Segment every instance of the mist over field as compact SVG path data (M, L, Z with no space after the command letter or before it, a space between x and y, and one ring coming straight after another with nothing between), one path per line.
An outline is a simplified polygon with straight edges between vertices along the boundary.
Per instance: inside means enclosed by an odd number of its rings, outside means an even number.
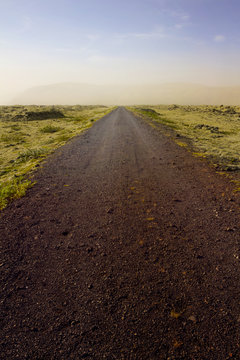
M236 105L240 103L240 87L209 87L201 85L189 84L184 84L136 85L97 85L81 84L66 83L62 84L55 84L46 86L34 87L29 89L15 97L10 104L18 104L22 105L27 104L47 105L56 104L64 105L85 104L127 105L134 104L170 104L174 103L181 104L204 104L209 105L214 104L218 105L223 104L232 105Z
M76 1L72 0L7 0L0 0L1 21L0 26L0 104L108 104L138 104L142 103L159 104L177 103L182 104L240 104L240 43L239 16L240 6L238 0L124 0L120 2L105 0Z

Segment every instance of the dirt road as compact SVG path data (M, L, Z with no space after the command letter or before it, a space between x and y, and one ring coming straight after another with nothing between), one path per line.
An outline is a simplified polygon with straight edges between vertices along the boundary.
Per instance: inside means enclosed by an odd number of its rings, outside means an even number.
M27 196L12 203L2 214L0 220L1 256L1 341L0 359L135 359L139 360L162 359L240 359L240 276L239 197L232 192L233 186L204 162L193 157L185 150L122 108L118 108L97 123L88 131L57 151L36 174L37 184L29 190Z

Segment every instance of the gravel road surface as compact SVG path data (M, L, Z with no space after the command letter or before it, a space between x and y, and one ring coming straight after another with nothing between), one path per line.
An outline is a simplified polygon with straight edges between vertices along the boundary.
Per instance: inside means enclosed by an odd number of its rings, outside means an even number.
M15 201L0 216L0 235L1 257L0 263L1 297L0 358L5 360L16 359L93 359L142 360L161 359L214 360L240 359L240 273L239 196L233 192L233 184L215 172L205 161L194 158L187 150L176 145L173 141L134 116L121 106L94 124L92 128L56 151L35 174L36 185L30 189L25 197Z

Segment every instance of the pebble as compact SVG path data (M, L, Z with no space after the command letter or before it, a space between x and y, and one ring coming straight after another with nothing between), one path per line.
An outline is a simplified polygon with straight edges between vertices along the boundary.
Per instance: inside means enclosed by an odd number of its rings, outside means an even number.
M196 317L193 315L189 317L188 320L192 321L192 322L196 323Z

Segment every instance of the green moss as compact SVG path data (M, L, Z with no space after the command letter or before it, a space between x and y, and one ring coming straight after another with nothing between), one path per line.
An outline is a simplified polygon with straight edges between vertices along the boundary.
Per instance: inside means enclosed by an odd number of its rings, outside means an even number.
M69 133L68 134L66 133L64 134L63 134L57 137L57 141L60 143L68 141L70 138L74 136L73 134Z
M193 152L193 154L195 157L206 158L206 154L203 153Z
M18 178L12 179L11 181L7 181L3 182L0 186L0 210L1 210L6 207L9 201L13 199L19 198L25 195L27 189L33 185L33 184L30 180L26 179L25 180L23 176Z
M180 146L186 148L189 146L185 143L180 141L178 141L176 140L175 142Z
M59 131L63 129L62 128L58 126L56 126L48 125L44 127L39 130L43 133L54 133Z
M25 140L24 136L21 134L10 133L8 134L4 133L6 134L1 135L0 140L0 141L4 143L11 144L15 143L24 142Z

